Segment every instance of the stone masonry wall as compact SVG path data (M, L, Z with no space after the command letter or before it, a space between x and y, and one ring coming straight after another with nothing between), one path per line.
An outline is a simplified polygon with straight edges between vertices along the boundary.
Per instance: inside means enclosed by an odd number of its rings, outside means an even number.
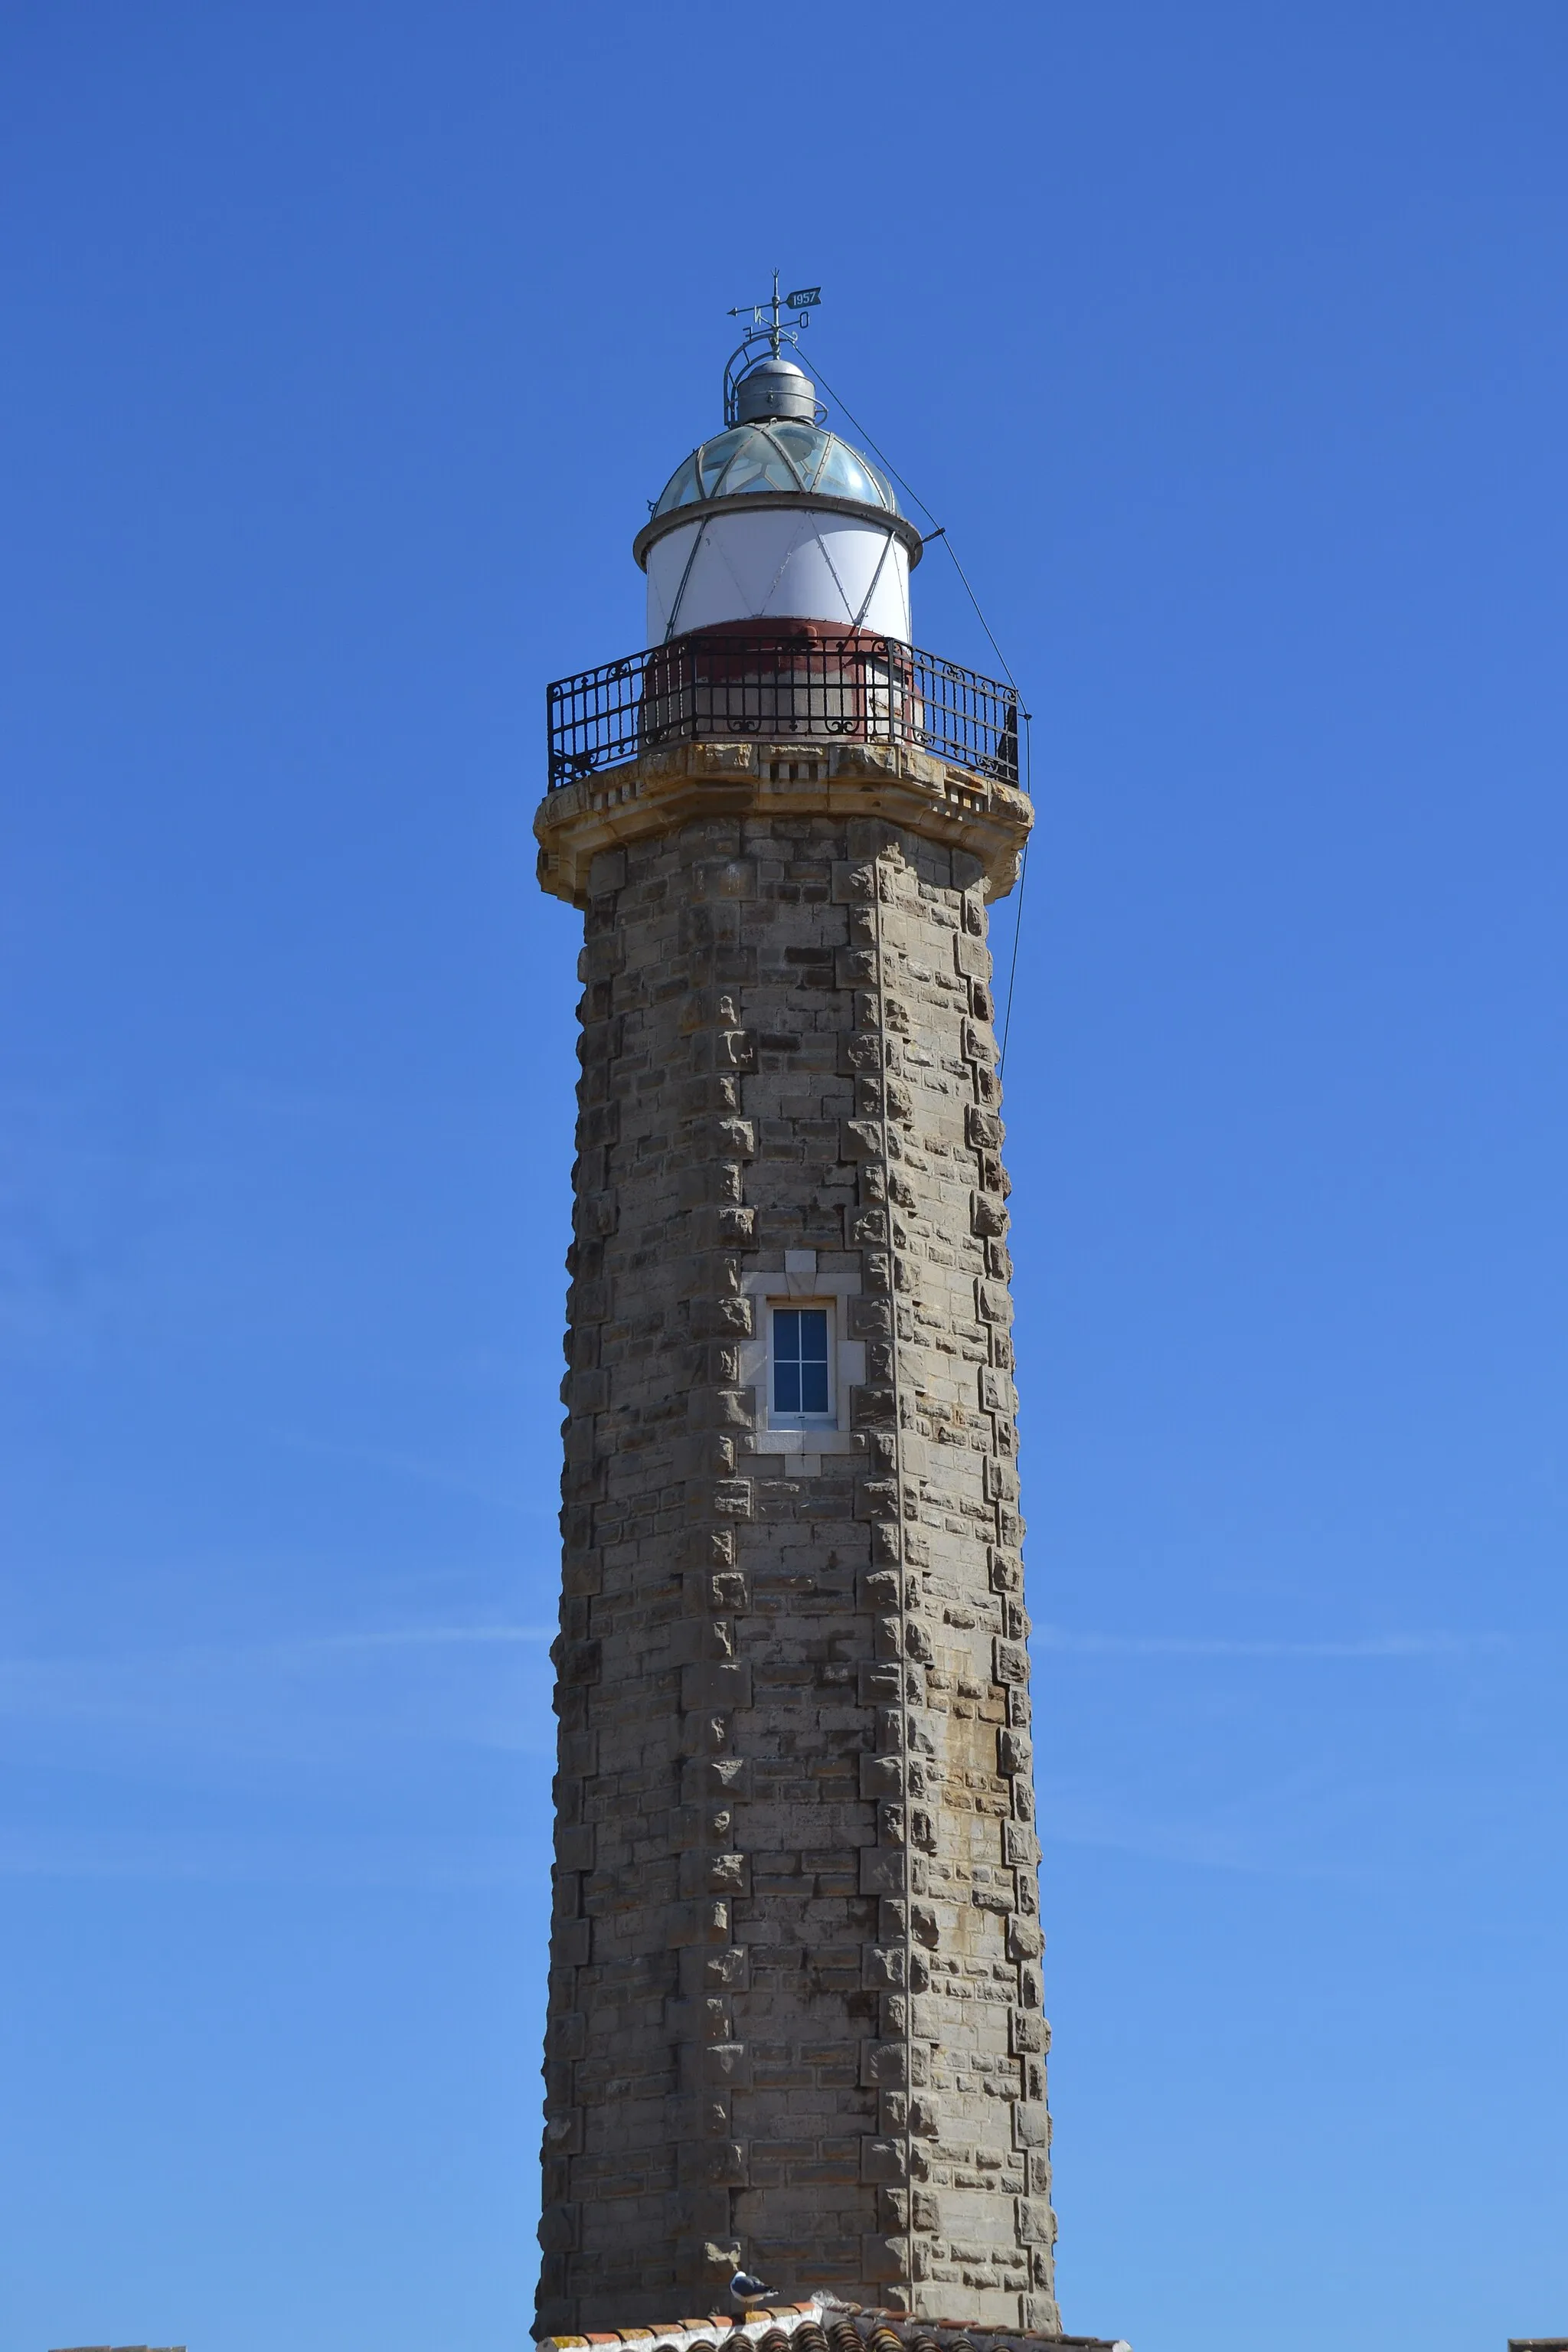
M1007 2326L1055 2329L1045 2049L1002 1143L984 889L977 860L884 820L773 811L713 816L594 857L582 961L582 1071L568 1333L554 1918L547 2039L541 2332L605 2327L707 2307L738 2261L778 2288ZM833 1316L840 1426L819 1433L772 1429L764 1354L771 1301L825 1301Z

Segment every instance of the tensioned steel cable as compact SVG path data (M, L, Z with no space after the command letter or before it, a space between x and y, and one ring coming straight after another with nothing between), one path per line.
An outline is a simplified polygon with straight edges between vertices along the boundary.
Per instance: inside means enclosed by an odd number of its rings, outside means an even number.
M1005 677L1017 699L1017 715L1024 727L1024 782L1032 806L1032 715L1024 708L1022 693L944 527L937 524L933 512L894 466L815 363L813 373L848 423L933 527L927 540L941 538ZM1018 897L998 1065L998 1075L1004 1075L1013 1005L1029 852L1026 843L1019 876Z
M895 480L935 527L928 538L942 538L987 638L1008 681L1022 701L1021 692L944 527L936 525L935 514L894 467L818 369L816 376L847 420Z

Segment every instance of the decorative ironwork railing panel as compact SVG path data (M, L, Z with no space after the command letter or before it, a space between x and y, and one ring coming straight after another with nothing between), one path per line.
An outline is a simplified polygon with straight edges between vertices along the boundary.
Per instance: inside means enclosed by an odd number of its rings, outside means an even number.
M756 737L773 741L906 742L981 776L1019 785L1019 707L1013 688L899 641L858 632L836 635L805 629L797 634L689 635L555 682L547 688L551 791L667 743Z

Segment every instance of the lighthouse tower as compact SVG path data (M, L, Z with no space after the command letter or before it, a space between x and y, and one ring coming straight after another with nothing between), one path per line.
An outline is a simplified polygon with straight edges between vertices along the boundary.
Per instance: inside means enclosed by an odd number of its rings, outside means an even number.
M643 2327L689 2343L692 2313L741 2314L728 2282L742 2268L786 2305L820 2294L932 2326L945 2316L988 2331L1056 2333L1026 1631L1022 1590L1006 1193L987 929L990 905L1013 887L1030 824L1012 690L913 648L909 598L921 543L882 470L829 428L775 306L731 363L724 424L680 462L634 543L647 585L647 646L550 688L550 789L536 816L541 886L583 910L581 1075L568 1315L553 1927L546 2046L541 2335Z

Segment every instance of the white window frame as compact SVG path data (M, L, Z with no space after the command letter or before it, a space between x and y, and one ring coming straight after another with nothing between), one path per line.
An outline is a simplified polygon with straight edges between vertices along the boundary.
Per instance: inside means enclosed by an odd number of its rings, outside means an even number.
M752 1305L752 1334L741 1341L740 1385L753 1391L757 1425L742 1443L742 1456L756 1458L765 1474L798 1469L810 1475L825 1455L865 1452L865 1439L847 1427L850 1391L867 1380L867 1342L847 1338L849 1302L861 1291L861 1254L803 1248L785 1250L784 1269L750 1269L742 1276L741 1287ZM836 1413L795 1428L776 1426L772 1420L773 1374L772 1307L825 1305L834 1307L830 1350L830 1399Z
M767 1427L783 1431L820 1432L838 1429L837 1326L837 1302L831 1296L797 1297L789 1296L768 1297L765 1306L767 1319L766 1343ZM780 1411L774 1404L778 1362L775 1341L775 1318L780 1312L814 1311L825 1314L826 1329L827 1407L816 1412Z

